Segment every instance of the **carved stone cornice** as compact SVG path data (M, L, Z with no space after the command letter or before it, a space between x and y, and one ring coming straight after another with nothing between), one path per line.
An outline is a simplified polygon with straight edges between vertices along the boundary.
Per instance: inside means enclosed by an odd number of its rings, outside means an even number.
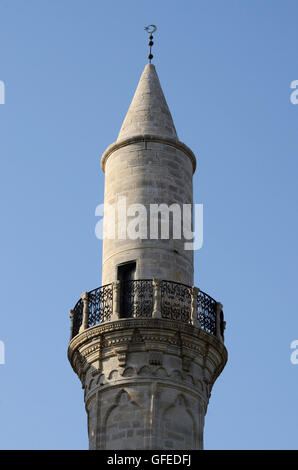
M68 356L74 370L81 376L82 362L92 363L100 357L102 358L114 356L118 357L119 367L125 367L128 353L132 351L140 352L150 350L153 344L156 350L167 352L173 348L172 352L178 349L183 361L183 367L185 371L189 370L191 362L200 358L201 363L207 374L211 374L213 383L227 362L227 352L222 342L214 336L190 325L164 319L142 318L129 318L101 324L90 328L77 335L69 344Z
M220 351L226 351L226 349L222 343L213 335L208 333L201 329L196 328L191 325L176 321L164 319L144 318L131 318L127 319L120 319L116 321L102 323L89 328L76 336L69 342L69 353L81 344L102 334L127 329L143 328L150 329L172 330L172 331L184 333L194 338L201 339L211 344Z
M115 142L108 147L103 154L101 160L101 167L104 173L105 169L106 162L109 156L114 152L119 149L132 144L142 142L155 142L160 143L174 147L180 150L186 154L191 161L194 173L196 169L196 157L192 151L187 145L180 141L175 139L167 138L161 136L157 136L148 134L130 137L122 140L118 142Z

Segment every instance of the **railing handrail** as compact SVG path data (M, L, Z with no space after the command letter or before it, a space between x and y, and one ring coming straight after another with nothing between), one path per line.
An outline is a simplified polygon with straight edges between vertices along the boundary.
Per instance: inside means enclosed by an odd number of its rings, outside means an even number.
M148 281L153 281L153 278L145 278L143 279L123 280L122 281L120 280L119 282L129 282ZM184 286L190 289L193 287L186 284L175 281L165 280L161 280L161 282L168 282L174 284L178 284L182 286ZM110 286L114 283L113 282L95 288L90 291L87 292L88 295L95 291L104 287ZM199 288L199 292L200 292L212 300L216 302L214 298L213 298L208 294L200 289ZM80 298L76 304L77 305L81 300Z
M103 285L83 294L72 311L72 337L76 336L81 331L97 324L121 318L143 318L153 317L180 321L200 328L211 334L216 336L223 341L223 332L225 324L223 320L222 305L205 292L186 284L175 281L152 279L138 279L117 281ZM169 289L169 285L185 288L185 291ZM131 285L128 290L121 291L122 284Z
M161 280L162 282L174 284L180 285L186 287L190 289L193 287L183 283L181 283L177 281L165 280Z
M103 285L95 288L90 291L87 292L88 295L95 291L97 291L99 289L110 286L114 283L109 283L104 285Z

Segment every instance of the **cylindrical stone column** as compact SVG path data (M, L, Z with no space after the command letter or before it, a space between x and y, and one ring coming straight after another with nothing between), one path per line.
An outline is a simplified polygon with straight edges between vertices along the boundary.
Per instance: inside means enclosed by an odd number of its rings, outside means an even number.
M192 216L189 227L183 227L183 213L193 205L193 189L192 180L197 162L192 151L178 139L174 124L153 65L149 63L145 68L116 142L103 153L101 164L105 177L105 197L104 232L107 236L103 242L102 285L113 283L113 310L107 321L88 327L88 295L81 296L84 304L82 325L79 332L70 342L68 356L72 366L82 382L87 413L90 449L138 450L147 449L175 450L180 449L202 449L204 420L212 386L226 363L227 355L219 330L220 314L218 310L216 334L211 334L207 324L206 331L200 328L197 303L198 289L193 286L193 250L185 250L186 237L193 228ZM214 312L203 306L199 316L206 314L214 332ZM100 290L102 297L96 298L97 312L105 308L104 290Z

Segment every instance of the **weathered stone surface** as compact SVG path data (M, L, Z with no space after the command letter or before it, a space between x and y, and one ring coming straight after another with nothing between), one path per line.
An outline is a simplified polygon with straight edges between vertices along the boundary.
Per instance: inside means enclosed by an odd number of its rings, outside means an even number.
M181 240L165 239L154 240L150 239L150 204L165 204L169 206L173 204L178 204L183 215L183 204L192 204L193 200L192 191L192 164L187 155L183 152L168 146L167 152L170 156L173 150L172 160L163 156L164 143L157 143L155 148L138 154L138 150L126 153L126 157L123 161L123 147L117 150L111 154L106 163L105 170L105 201L116 206L119 198L125 196L127 205L138 203L145 205L147 212L147 239L133 239L118 240L118 220L116 211L116 236L115 240L103 239L103 257L102 284L111 283L115 278L115 266L128 261L135 260L137 264L136 279L156 277L162 279L176 281L191 285L193 284L193 251L184 249L186 239L182 236ZM114 215L108 211L105 216L105 228L112 224ZM178 168L179 180L174 173ZM134 149L135 144L129 146ZM134 173L130 173L133 166ZM136 172L137 168L143 171Z
M171 115L163 94L155 68L152 64L148 64L145 68L116 142L103 153L101 164L105 177L105 204L116 205L119 199L125 195L127 207L131 204L143 204L147 210L147 239L118 239L119 218L116 212L114 239L105 238L103 244L102 284L113 283L113 312L108 322L88 328L86 307L83 313L83 325L78 334L70 342L68 354L71 365L82 383L88 420L89 449L170 449L203 449L204 420L212 386L225 365L228 356L221 337L207 333L199 328L195 293L191 301L192 315L191 324L161 318L161 294L157 287L162 279L193 286L193 252L185 250L185 238L175 239L170 231L170 239L150 239L149 209L151 204L178 204L182 212L184 204L193 204L192 178L196 165L195 156L187 146L179 141ZM132 261L136 262L135 279L154 279L154 306L151 318L119 318L120 290L117 274L118 265ZM113 212L107 211L104 217L105 229L113 224ZM84 306L89 306L86 298Z
M177 136L174 124L160 84L159 79L153 64L147 64L142 74L137 88L130 106L122 126L117 140L119 141L125 138L141 134L150 134L173 138L177 139Z
M203 445L203 435L204 419L212 386L225 364L227 357L225 346L216 337L189 325L160 319L123 319L116 322L110 322L90 328L73 339L69 347L69 359L75 371L81 379L85 393L90 449L201 449ZM117 363L117 348L118 344L126 355L126 365L120 369ZM133 342L136 329L142 341ZM100 361L98 361L98 352L94 353L96 345L100 345Z

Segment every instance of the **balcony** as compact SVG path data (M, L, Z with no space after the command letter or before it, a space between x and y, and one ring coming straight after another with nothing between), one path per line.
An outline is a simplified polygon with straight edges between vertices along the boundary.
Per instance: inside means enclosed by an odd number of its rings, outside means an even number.
M175 282L155 279L144 280L116 281L82 294L81 298L70 312L71 322L71 339L88 328L103 323L128 318L157 318L185 323L201 329L208 333L217 337L220 341L224 342L224 332L225 326L222 305L200 289Z

